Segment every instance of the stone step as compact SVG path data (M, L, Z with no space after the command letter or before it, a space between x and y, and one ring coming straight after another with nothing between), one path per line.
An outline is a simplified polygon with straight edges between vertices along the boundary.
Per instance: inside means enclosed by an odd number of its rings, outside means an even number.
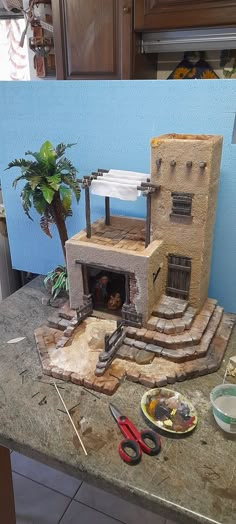
M194 319L196 315L196 309L189 306L188 307L181 318L168 319L158 318L155 324L155 331L162 332L166 334L178 334L190 329L192 325ZM156 317L150 317L155 319L156 321Z
M125 345L127 344L122 344L122 345L118 350L116 354L116 358L122 359L135 362L141 365L150 364L153 360L156 355L152 352L150 351L145 351L144 349L140 349L133 346Z
M216 307L216 301L209 299L207 299L202 309L194 320L190 329L181 333L167 334L156 331L154 323L155 322L147 323L148 329L127 328L126 333L128 338L132 339L133 338L144 343L150 343L164 348L176 350L184 347L195 346L199 344L204 333L207 327L211 317Z
M49 327L63 331L65 331L67 328L72 326L72 324L74 328L77 323L77 320L73 321L74 320L67 320L57 314L48 317L48 323Z
M147 344L145 347L145 351L149 351L155 354L173 362L180 363L204 357L206 355L212 340L222 320L223 314L223 308L217 306L211 318L203 335L199 344L194 346L184 347L176 349L171 349L158 346L151 344ZM133 347L135 348L135 342Z
M70 308L70 305L68 300L62 307L59 311L59 316L67 320L72 320L75 316L76 318L76 311Z
M204 357L207 353L212 340L222 320L223 314L223 308L218 306L217 305L211 317L199 344L197 345L190 345L187 347L181 347L177 349L166 348L153 343L151 344L145 344L145 342L141 342L131 338L126 337L124 341L125 345L122 349L120 357L129 360L136 360L136 356L140 350L143 352L149 352L153 355L158 356L179 364L191 360L193 360Z
M218 301L211 299L207 299L202 309L196 317L196 310L189 305L181 318L174 319L170 319L158 318L152 315L149 319L146 326L148 330L154 330L166 334L176 334L184 332L186 330L190 330L194 322L196 329L202 322L202 318L207 316L210 317ZM197 318L200 321L196 322Z
M205 356L184 362L173 363L161 357L154 359L152 363L141 370L138 370L134 363L130 363L130 368L126 373L127 379L135 382L139 382L148 387L160 387L190 379L211 373L218 370L223 360L227 344L229 340L235 321L235 316L231 315L223 314L215 333L211 340L209 348ZM213 317L215 322L219 321L219 316L216 320L218 313L213 313L211 325L209 322L209 328L213 329ZM211 336L207 329L206 333L211 339Z
M205 356L207 352L212 340L215 335L218 328L222 320L224 309L217 305L210 319L206 329L202 337L200 344L192 347L196 353L198 358Z
M186 310L188 305L188 302L184 300L172 297L166 295L162 295L159 302L153 307L152 316L160 318L170 319L181 318Z

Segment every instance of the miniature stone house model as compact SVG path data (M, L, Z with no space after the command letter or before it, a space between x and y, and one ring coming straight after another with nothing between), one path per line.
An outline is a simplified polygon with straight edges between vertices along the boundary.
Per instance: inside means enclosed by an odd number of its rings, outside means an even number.
M207 297L222 145L222 137L206 135L183 135L170 134L151 139L151 174L100 170L80 180L85 192L86 216L86 228L66 242L67 265L68 269L70 304L66 304L56 317L49 319L49 326L42 327L35 331L36 340L44 372L57 378L61 378L109 394L115 391L123 377L150 387L161 386L215 371L220 367L233 325L233 318L218 305L216 300ZM146 197L146 219L110 215L110 196L126 201ZM104 199L104 217L91 224L90 217L90 193L95 193ZM82 341L84 335L94 323L101 329L104 323L103 338L91 348Z
M147 221L132 218L116 217L109 217L105 223L103 219L89 227L89 234L83 231L69 240L66 245L70 287L70 304L73 309L78 309L91 297L94 305L95 298L91 286L91 273L95 273L106 276L106 273L117 280L117 274L124 276L118 283L118 291L122 288L122 306L119 315L145 326L155 305L163 293L175 297L189 301L190 305L198 309L203 305L207 297L218 182L222 145L222 138L218 136L172 135L151 139L151 175L149 179L147 174L140 190L147 198ZM104 180L116 181L108 172L107 179L103 176L92 182L91 189L101 186L105 193L110 190L109 185Z

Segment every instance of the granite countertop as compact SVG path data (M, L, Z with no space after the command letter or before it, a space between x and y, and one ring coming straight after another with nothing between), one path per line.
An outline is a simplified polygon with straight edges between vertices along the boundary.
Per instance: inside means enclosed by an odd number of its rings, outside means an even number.
M214 386L222 382L227 357L235 353L236 330L233 332L222 369L217 373L177 384L173 388L187 395L198 411L199 421L197 429L188 438L175 440L162 438L162 452L157 458L144 455L139 465L130 467L121 460L118 451L118 445L122 436L108 409L110 398L69 383L61 382L61 392L69 409L74 406L73 417L75 425L83 416L92 430L82 437L88 450L88 458L83 454L63 409L50 377L42 375L41 366L35 345L33 331L44 322L51 312L51 306L42 306L42 297L46 295L39 277L0 304L0 444L8 447L121 496L150 510L181 523L210 523L235 524L236 498L236 437L226 435L215 425L209 402L209 393ZM141 429L145 427L140 412L140 400L146 389L141 385L124 382L112 398L112 402ZM7 341L17 337L27 337L17 344L8 344Z

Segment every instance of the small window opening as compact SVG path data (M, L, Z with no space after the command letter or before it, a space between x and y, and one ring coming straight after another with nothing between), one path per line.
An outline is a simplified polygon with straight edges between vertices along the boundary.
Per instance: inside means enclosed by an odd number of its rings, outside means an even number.
M191 216L192 208L192 197L193 195L189 193L173 192L171 193L172 199L172 209L171 216Z

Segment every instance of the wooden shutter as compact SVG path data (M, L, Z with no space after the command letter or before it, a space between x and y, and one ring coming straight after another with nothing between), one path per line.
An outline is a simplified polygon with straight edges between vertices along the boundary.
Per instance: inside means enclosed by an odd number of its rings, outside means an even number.
M187 299L189 295L190 282L191 272L191 258L172 254L168 255L168 269L167 284L166 293L171 296L178 298Z

